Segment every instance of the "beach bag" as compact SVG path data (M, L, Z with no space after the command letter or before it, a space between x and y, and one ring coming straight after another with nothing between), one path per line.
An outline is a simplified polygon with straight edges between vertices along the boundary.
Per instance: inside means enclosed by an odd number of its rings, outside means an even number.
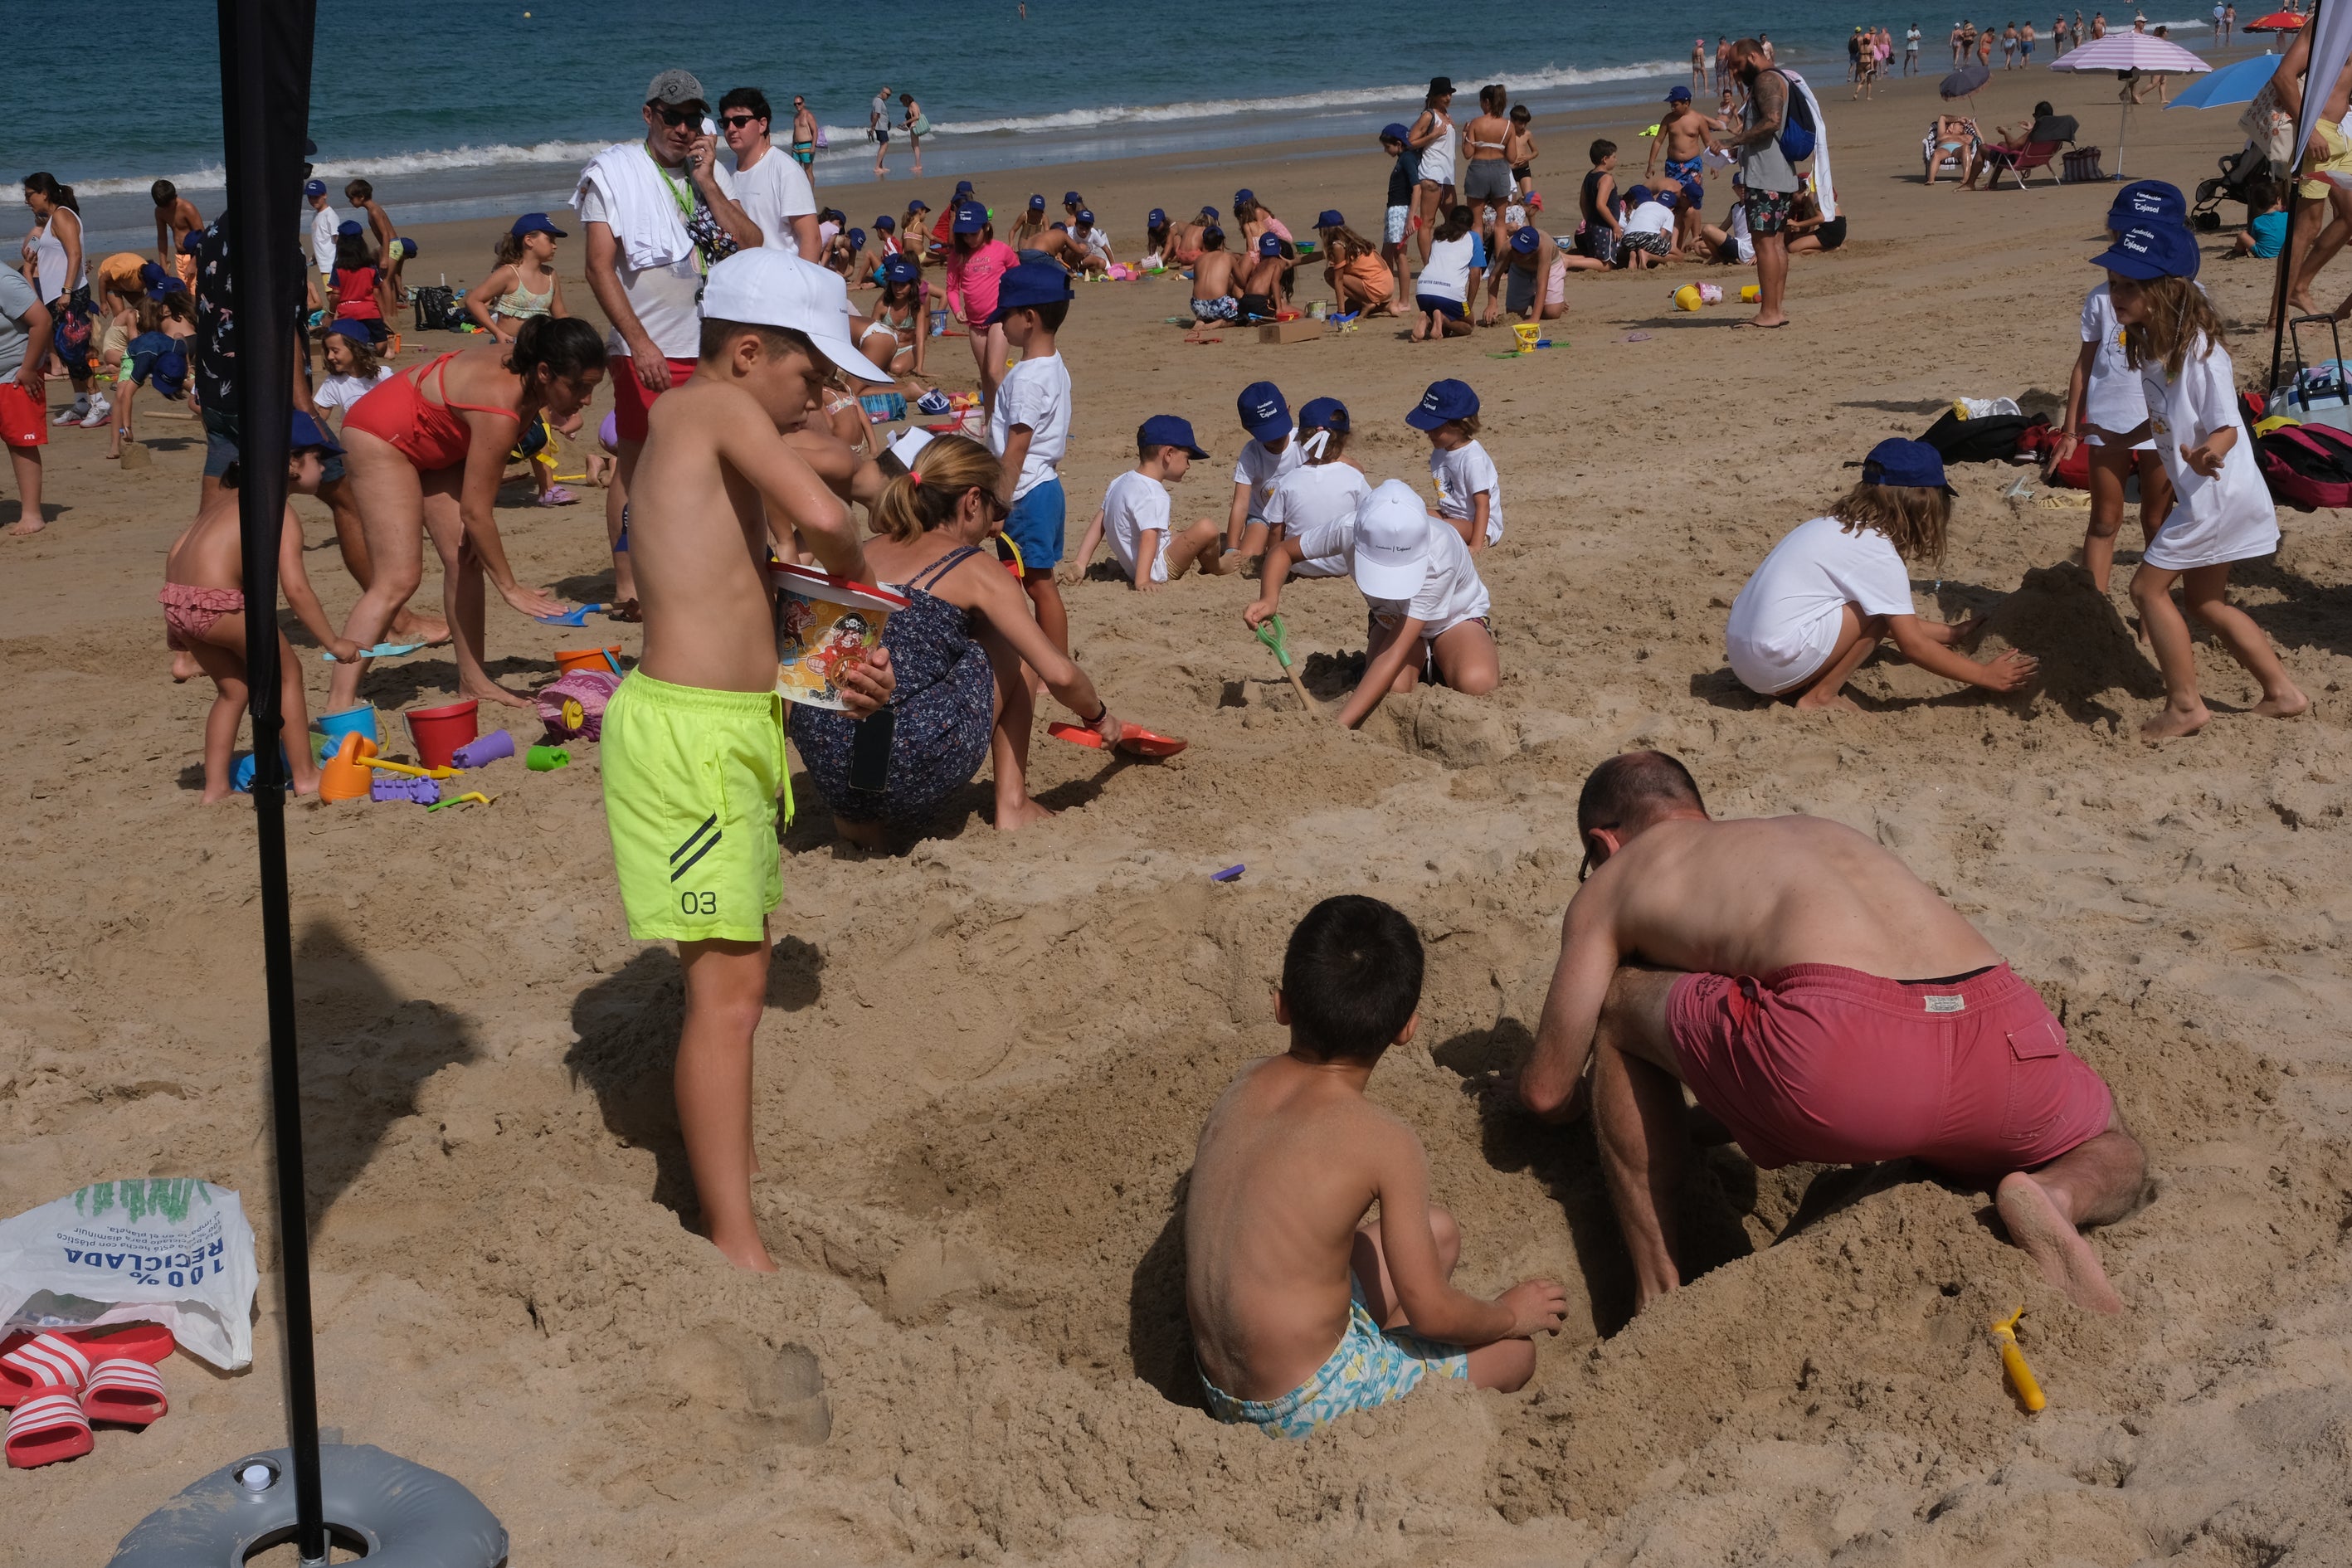
M2283 169L2293 160L2297 126L2295 119L2282 107L2276 79L2266 81L2241 116L2240 126L2264 157L2275 167Z
M2108 178L2101 169L2102 148L2095 146L2069 150L2063 155L2062 184L2095 183L2106 182Z
M556 742L577 738L600 740L604 710L623 678L607 670L578 669L566 674L534 693L534 705L545 726L547 741Z
M2288 424L2255 439L2258 465L2273 499L2304 510L2324 508L2352 508L2352 436L2328 426Z
M417 327L419 331L454 331L458 329L465 318L454 291L444 286L421 286L415 290L414 304Z
M1788 85L1787 108L1783 125L1778 136L1778 148L1791 165L1811 156L1817 142L1816 128L1809 100L1786 70L1777 71Z
M2007 460L2018 455L2021 435L2032 424L2047 422L2041 416L2030 420L2021 415L1987 415L1962 420L1956 411L1948 411L1917 439L1936 449L1947 464Z
M242 1370L252 1361L252 1319L257 1279L254 1237L236 1192L191 1178L138 1178L96 1183L0 1224L0 1327L37 1331L133 1322L161 1322L188 1352L226 1371Z

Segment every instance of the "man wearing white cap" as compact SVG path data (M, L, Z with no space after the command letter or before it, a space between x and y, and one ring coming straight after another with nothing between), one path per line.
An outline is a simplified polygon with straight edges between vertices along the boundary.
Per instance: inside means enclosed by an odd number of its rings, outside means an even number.
M1402 480L1390 479L1375 489L1354 513L1287 534L1266 551L1262 569L1261 596L1244 612L1246 623L1254 628L1277 611L1282 586L1297 561L1344 557L1354 582L1370 604L1368 663L1362 677L1339 715L1342 725L1360 726L1389 691L1411 691L1427 666L1435 679L1467 695L1485 695L1500 684L1498 657L1487 623L1489 597L1467 548L1454 528L1430 515L1418 493Z
M674 1086L682 1131L708 1237L739 1268L773 1271L751 1208L750 1093L753 1032L763 1010L769 954L768 915L781 902L776 797L786 789L784 727L776 682L772 595L764 563L772 540L781 553L808 547L827 572L853 580L868 576L850 511L782 437L806 416L828 367L859 383L880 379L849 338L845 286L839 277L776 249L751 248L714 264L703 292L698 358L689 377L650 406L630 525L644 626L643 656L605 708L601 752L604 795L623 901L634 938L677 942L687 998ZM852 714L862 717L887 700L893 685L886 649L835 675Z

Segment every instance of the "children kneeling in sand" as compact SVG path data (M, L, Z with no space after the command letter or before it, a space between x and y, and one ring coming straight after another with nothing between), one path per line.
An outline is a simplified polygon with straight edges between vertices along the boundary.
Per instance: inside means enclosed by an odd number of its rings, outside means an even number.
M1399 1400L1433 1373L1507 1392L1522 1387L1535 1370L1533 1334L1559 1329L1567 1300L1556 1281L1532 1279L1486 1302L1451 1286L1461 1235L1450 1214L1430 1203L1428 1159L1412 1129L1365 1099L1364 1087L1385 1049L1414 1037L1423 972L1423 947L1410 921L1383 902L1352 894L1318 903L1291 934L1275 1016L1291 1031L1288 1052L1245 1066L1209 1114L1200 1136L1185 1207L1186 1302L1208 1408L1223 1422L1255 1424L1272 1436L1305 1437L1341 1415ZM1360 1224L1375 1201L1381 1210L1376 1226Z

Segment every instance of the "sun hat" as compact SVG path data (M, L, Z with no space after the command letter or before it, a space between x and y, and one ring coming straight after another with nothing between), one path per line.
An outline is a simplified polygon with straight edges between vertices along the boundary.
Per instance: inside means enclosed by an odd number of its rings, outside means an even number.
M1921 441L1891 437L1874 447L1863 464L1864 482L1903 488L1935 489L1953 493L1948 483L1943 458L1936 448Z
M1465 383L1456 379L1443 379L1430 384L1420 403L1405 416L1407 425L1425 432L1434 430L1450 422L1474 416L1478 413L1480 405L1475 392Z
M2166 277L2196 278L2201 259L2195 237L2179 223L2140 223L2120 233L2113 246L2091 262L2129 279L2145 281Z
M1541 236L1538 230L1531 226L1525 226L1514 232L1510 241L1512 248L1518 253L1532 255L1539 250Z
M1367 598L1378 600L1409 600L1418 593L1425 580L1433 522L1421 498L1405 481L1392 479L1383 482L1360 503L1354 521L1351 577Z
M987 216L985 209L977 202L961 202L954 208L951 230L954 234L979 234L986 225Z
M1184 450L1194 459L1205 459L1209 454L1196 443L1192 428L1187 420L1176 416L1160 415L1149 417L1138 427L1139 445L1171 447Z
M676 106L691 102L707 104L708 99L698 79L684 68L671 68L658 73L649 81L644 101Z
M909 258L901 255L889 257L882 265L882 273L886 283L893 284L918 281L920 277L920 268Z
M1294 429L1287 405L1279 388L1270 381L1258 381L1245 387L1237 399L1237 411L1241 424L1255 440L1266 441L1288 436Z
M1313 226L1318 229L1344 227L1346 220L1339 209L1325 209L1318 216Z
M877 372L848 336L849 311L845 280L839 275L775 248L762 247L739 250L710 267L703 289L701 309L704 319L782 328L803 332L834 367L851 379L871 383L889 381L888 374Z
M1278 257L1281 253L1281 240L1270 232L1261 236L1258 244L1258 252L1261 257Z
M1440 75L1433 78L1429 89L1429 96L1442 96L1451 94L1454 91L1454 88L1449 77Z
M1350 427L1349 411L1339 400L1327 396L1312 399L1299 410L1298 420L1301 427L1328 430L1342 434L1348 433Z
M1069 300L1072 297L1070 276L1066 269L1050 259L1040 262L1024 263L1006 271L1000 279L997 307L982 324L990 326L1001 321L1014 310Z
M566 232L554 225L546 212L533 212L521 215L511 226L510 232L513 236L520 237L533 233L543 233L557 237L566 237Z
M907 429L888 443L886 450L910 469L919 455L935 437L928 431L917 426Z

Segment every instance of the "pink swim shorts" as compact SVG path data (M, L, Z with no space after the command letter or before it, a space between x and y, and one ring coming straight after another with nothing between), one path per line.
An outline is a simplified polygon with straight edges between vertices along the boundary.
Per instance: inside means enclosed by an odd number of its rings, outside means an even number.
M1993 1178L2054 1159L2106 1130L2114 1104L2099 1075L2065 1047L2066 1035L2035 991L2002 964L1950 981L1893 981L1832 964L1798 964L1759 978L1694 973L1676 980L1668 997L1667 1022L1683 1079L1701 1106L1722 1120L1757 1166L1769 1169L1794 1163L1855 1163L1912 1156L1963 1178Z
M189 651L194 642L205 640L205 635L224 615L243 613L246 599L241 591L166 583L156 597L164 607L168 647L179 651Z

